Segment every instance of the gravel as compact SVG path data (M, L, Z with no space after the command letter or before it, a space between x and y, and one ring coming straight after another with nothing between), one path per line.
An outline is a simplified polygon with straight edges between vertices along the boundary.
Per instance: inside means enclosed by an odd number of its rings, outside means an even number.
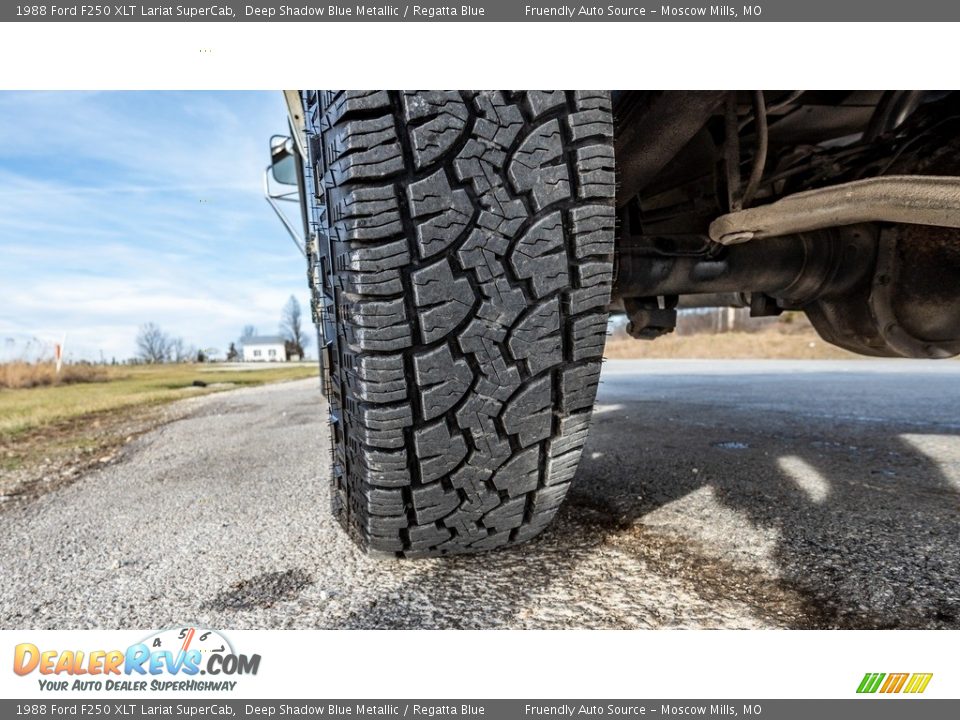
M371 560L359 554L328 513L329 440L316 381L300 381L240 390L183 401L185 416L134 440L117 459L62 488L0 507L0 570L0 628L160 628L190 621L217 628L784 628L960 628L960 363L860 361L613 361L606 364L593 428L570 499L551 530L523 547L476 556L424 561Z

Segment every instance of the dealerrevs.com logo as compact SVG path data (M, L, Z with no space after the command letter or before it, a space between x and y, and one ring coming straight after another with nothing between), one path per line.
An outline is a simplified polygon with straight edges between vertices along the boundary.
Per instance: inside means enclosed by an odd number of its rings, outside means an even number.
M179 627L158 632L122 650L108 650L46 649L31 643L21 643L15 646L13 670L19 676L36 675L41 691L139 691L154 690L189 691L233 691L238 683L233 677L257 674L261 659L259 654L246 655L235 652L231 643L218 631L194 627Z

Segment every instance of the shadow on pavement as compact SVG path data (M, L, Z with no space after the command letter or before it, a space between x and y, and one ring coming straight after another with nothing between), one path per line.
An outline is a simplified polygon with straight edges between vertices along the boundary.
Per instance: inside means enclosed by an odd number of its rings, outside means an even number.
M646 399L635 383L656 383L655 378L612 378L601 394L600 405L571 494L553 526L532 543L505 551L423 563L423 570L347 621L346 627L479 627L524 626L525 616L544 594L561 603L566 593L585 626L634 627L629 621L589 616L591 606L603 613L603 597L593 604L576 578L584 572L602 572L604 554L632 558L632 565L616 565L625 586L636 580L632 573L681 583L705 602L741 603L749 614L772 626L800 628L960 628L960 483L944 474L944 463L960 463L960 435L954 426L907 418L902 423L829 411L841 398L822 397L822 415L761 406L750 402L702 400L696 384L717 382L715 376L685 377L675 399ZM762 387L784 382L783 378L745 375L736 380L762 398ZM827 392L836 387L837 377L823 385L814 377L804 384L805 392ZM461 608L447 600L438 607L430 599L460 597ZM757 548L758 537L775 538L768 549ZM938 442L951 457L934 459ZM646 609L657 627L657 607ZM658 626L669 626L673 620L665 613ZM655 594L634 601L657 603ZM476 621L477 607L482 607L483 622Z

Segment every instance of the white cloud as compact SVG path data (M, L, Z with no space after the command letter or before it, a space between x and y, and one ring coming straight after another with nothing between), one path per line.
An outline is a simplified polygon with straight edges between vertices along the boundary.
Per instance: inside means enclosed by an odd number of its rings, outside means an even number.
M246 323L271 332L277 327L282 306L291 293L307 303L303 262L260 195L260 175L266 162L269 136L286 125L280 93L0 93L0 270L0 337L55 338L68 331L74 357L131 356L138 326L150 320L195 345L225 348Z

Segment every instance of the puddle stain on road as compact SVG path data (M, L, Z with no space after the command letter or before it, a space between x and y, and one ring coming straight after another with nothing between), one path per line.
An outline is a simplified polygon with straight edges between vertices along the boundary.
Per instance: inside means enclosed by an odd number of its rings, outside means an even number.
M294 568L279 572L270 572L236 582L211 600L203 603L200 609L217 611L234 610L247 610L257 608L269 608L278 602L294 600L309 586L313 584L312 576L303 569Z

